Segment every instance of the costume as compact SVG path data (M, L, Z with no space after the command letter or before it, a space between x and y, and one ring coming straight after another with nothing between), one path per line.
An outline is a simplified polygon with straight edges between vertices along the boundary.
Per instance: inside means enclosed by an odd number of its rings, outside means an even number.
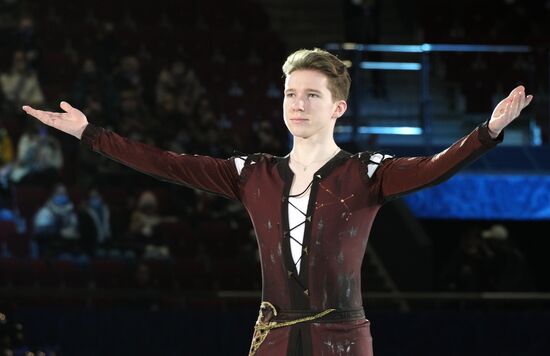
M89 125L83 133L82 142L102 154L159 179L200 189L241 201L251 218L257 238L261 260L263 285L262 300L268 303L261 312L259 322L266 324L273 321L283 323L318 316L313 319L271 329L262 334L256 330L258 338L264 338L254 351L255 356L306 355L343 355L372 356L372 344L369 321L364 318L360 280L361 265L366 248L369 234L376 213L384 202L428 186L440 183L502 140L502 135L493 141L484 123L441 153L429 157L391 158L365 152L354 154L341 151L314 174L304 228L303 251L298 274L291 255L287 203L293 175L288 163L288 157L276 157L266 154L249 155L239 176L233 159L218 159L205 156L178 154L164 151L123 138L114 133ZM322 316L318 315L333 309Z

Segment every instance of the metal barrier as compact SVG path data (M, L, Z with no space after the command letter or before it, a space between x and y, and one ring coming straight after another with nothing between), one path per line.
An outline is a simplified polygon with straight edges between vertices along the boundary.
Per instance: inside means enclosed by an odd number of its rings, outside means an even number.
M198 301L202 300L215 301L220 303L212 303L223 307L236 303L240 305L250 305L254 308L261 300L261 291L191 291L119 289L60 288L26 287L1 287L0 292L4 300L16 301L24 300L26 305L32 305L34 299L41 307L50 303L54 305L63 305L63 300L70 300L72 306L79 301L87 305L94 305L94 299L107 300L116 304L126 301L154 300L187 301ZM528 307L537 303L550 304L550 293L546 292L386 292L366 291L363 296L364 304L369 305L380 303L396 305L396 309L401 310L399 306L404 302L409 303L422 302L434 305L445 302L476 302L488 305L492 305L504 302L518 304Z
M433 132L430 91L430 53L439 52L463 52L486 53L532 53L533 47L525 45L490 45L468 44L432 44L410 45L341 43L329 43L324 47L329 51L340 54L345 54L344 58L350 58L351 69L350 73L355 87L352 93L354 115L351 119L351 127L338 127L337 132L351 133L351 141L356 142L358 134L365 133L411 135L424 135L425 144L431 144ZM358 118L360 95L362 83L358 78L361 70L419 71L420 75L419 88L420 93L419 104L419 127L372 127L359 125ZM409 53L418 54L420 57L418 62L363 61L363 54L368 52L389 53ZM548 80L550 88L550 75Z

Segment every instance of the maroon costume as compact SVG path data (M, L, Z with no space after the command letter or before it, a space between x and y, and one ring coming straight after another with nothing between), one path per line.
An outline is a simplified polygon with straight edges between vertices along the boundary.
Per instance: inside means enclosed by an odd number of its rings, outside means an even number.
M502 140L502 135L494 140L489 136L487 124L483 124L442 152L433 156L404 158L389 158L379 162L371 162L371 154L366 152L355 154L341 151L314 174L305 223L302 258L298 275L291 255L289 233L287 203L293 177L287 157L276 157L266 154L249 155L240 175L236 169L234 159L219 159L203 156L172 153L123 138L112 132L90 125L84 130L82 142L103 155L157 178L210 192L241 201L251 218L256 233L261 259L263 285L262 298L276 307L281 321L315 314L334 307L335 312L319 319L271 330L255 354L265 356L296 355L348 355L363 356L372 355L372 342L369 322L363 314L360 272L370 230L376 213L384 202L425 187L440 183ZM377 170L369 171L369 164L377 164Z

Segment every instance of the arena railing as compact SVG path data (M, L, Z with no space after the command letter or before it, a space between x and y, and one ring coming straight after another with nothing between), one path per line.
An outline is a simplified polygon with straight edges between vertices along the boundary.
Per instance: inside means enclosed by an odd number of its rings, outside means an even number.
M352 112L358 114L361 88L360 71L365 70L418 71L420 75L419 86L419 114L418 121L420 125L415 127L405 126L401 127L389 126L361 126L358 120L359 115L355 114L351 117L351 126L336 128L341 132L349 136L351 141L356 142L358 134L423 135L425 143L429 145L432 141L433 131L433 119L431 107L430 86L430 69L431 65L430 54L437 52L504 53L533 53L534 47L526 45L501 45L479 44L421 44L417 45L383 44L335 43L329 43L324 47L328 50L342 55L342 59L347 59L351 68L350 72L355 88L352 92ZM418 61L408 62L364 61L362 55L369 52L388 53L410 53L419 55ZM550 74L547 79L550 89ZM547 59L550 63L550 51ZM352 65L357 62L360 65ZM548 110L550 113L550 102Z

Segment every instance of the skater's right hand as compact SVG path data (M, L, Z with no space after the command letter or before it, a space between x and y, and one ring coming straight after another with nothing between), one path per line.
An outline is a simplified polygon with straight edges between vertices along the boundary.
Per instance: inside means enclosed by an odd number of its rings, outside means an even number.
M72 107L69 103L62 101L59 106L66 112L53 112L38 110L26 105L21 108L28 114L34 117L47 125L74 136L80 140L84 130L88 124L88 121L85 115L79 110Z

